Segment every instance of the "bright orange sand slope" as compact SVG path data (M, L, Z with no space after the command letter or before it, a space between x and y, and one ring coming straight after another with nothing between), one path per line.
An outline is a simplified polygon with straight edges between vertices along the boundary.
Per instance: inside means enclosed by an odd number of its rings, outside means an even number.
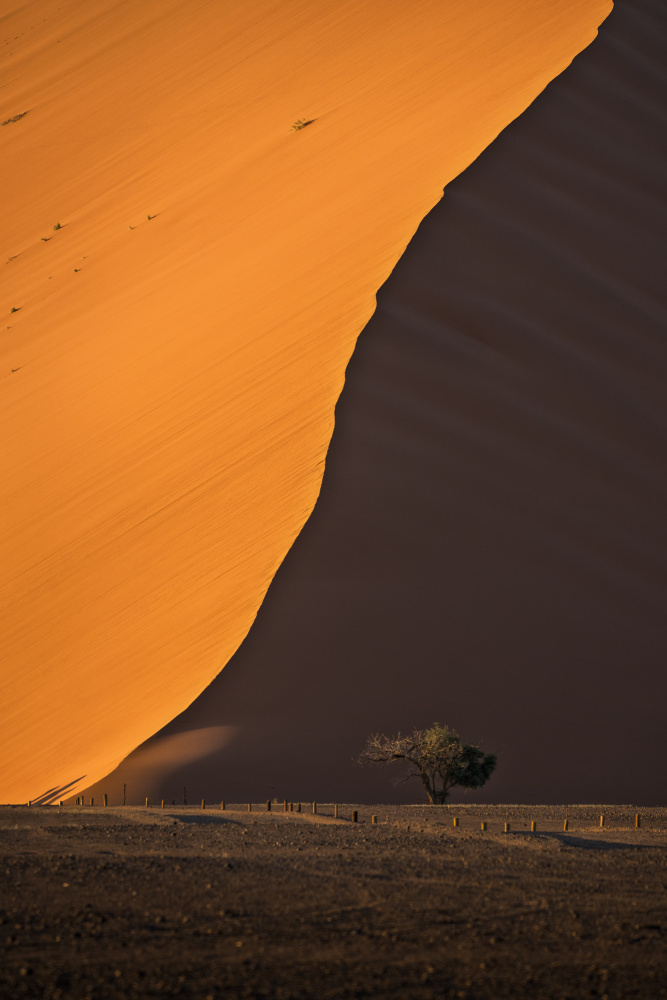
M0 19L4 78L0 92L2 187L2 499L2 680L0 692L0 801L16 801L91 784L188 704L221 669L247 633L271 579L316 501L346 362L374 307L374 296L422 219L451 180L593 39L611 0L352 0L348 2L189 0L12 0ZM289 129L298 118L314 121L298 133Z

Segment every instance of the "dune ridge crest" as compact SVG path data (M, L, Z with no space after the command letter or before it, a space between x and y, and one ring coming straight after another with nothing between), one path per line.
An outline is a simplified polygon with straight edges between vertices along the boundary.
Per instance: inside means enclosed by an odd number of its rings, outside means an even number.
M6 67L0 105L4 189L12 195L3 223L2 302L7 317L0 347L4 429L2 550L3 670L0 683L1 801L23 801L86 776L88 786L192 701L222 668L245 636L276 570L316 502L346 363L374 307L374 297L422 219L450 181L589 43L612 6L610 0L480 2L363 4L357 0L313 8L306 1L235 3L143 3L34 0L9 10L1 22ZM298 119L311 124L291 133Z

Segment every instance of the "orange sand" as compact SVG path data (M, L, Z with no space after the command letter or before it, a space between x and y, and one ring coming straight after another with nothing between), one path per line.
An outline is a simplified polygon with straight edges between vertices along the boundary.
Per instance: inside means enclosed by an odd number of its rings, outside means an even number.
M611 0L385 0L206 2L183 0L15 0L0 20L4 79L0 94L0 122L28 113L0 128L3 181L2 336L2 676L0 689L1 801L20 801L69 784L69 794L93 782L188 704L221 669L245 636L277 567L315 504L346 362L374 307L374 296L422 219L451 180L594 38ZM289 132L297 118L315 120L306 129Z

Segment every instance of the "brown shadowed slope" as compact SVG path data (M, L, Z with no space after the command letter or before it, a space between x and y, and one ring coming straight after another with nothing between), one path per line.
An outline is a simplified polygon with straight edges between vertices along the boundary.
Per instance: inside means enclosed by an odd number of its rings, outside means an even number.
M251 633L221 676L167 732L213 725L240 726L229 746L203 761L163 775L151 788L171 798L185 781L195 796L344 798L419 797L417 786L393 793L388 772L361 770L351 763L369 733L446 721L500 756L499 770L480 798L510 801L657 801L664 795L667 624L666 319L664 304L665 109L667 10L658 0L620 0L596 41L445 191L379 294L377 312L364 331L347 371L319 504L274 580ZM126 764L104 783L115 794Z
M594 38L612 0L413 0L340 0L314 4L309 0L200 0L10 0L1 13L3 77L0 93L0 154L3 176L0 361L4 458L0 466L0 598L2 609L0 700L0 801L23 801L89 784L191 703L237 650L279 565L315 504L346 364L384 280L442 189Z

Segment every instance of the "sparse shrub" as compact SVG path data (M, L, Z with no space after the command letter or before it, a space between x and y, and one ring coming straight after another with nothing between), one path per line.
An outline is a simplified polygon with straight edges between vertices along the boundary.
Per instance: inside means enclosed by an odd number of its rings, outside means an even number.
M27 112L23 112L17 114L13 116L1 123L0 122L0 127L5 126L9 124L14 123L18 121L27 114Z
M62 227L60 223L58 221L53 227L54 231L60 230Z
M19 311L18 307L12 307L10 311L11 313L15 313Z
M294 123L289 131L297 131L302 129L306 127L314 121L312 120L299 119Z
M151 214L147 215L147 220L150 221L156 217L156 215L149 215Z

